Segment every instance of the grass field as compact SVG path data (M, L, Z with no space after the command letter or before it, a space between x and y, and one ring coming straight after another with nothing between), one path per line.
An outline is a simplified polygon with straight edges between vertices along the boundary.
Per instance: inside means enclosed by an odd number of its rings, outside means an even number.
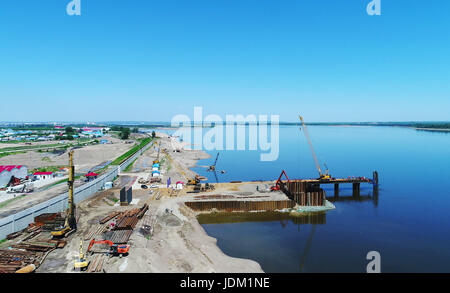
M123 163L126 160L148 144L152 141L152 138L145 138L140 141L140 144L139 144L135 146L125 153L119 157L114 160L111 164L112 165L119 165Z
M17 151L19 152L14 152L0 153L0 158L5 157L9 155L13 155L27 153L23 151Z
M137 160L139 158L136 158L131 164L127 166L127 168L123 171L126 172L130 172L132 170L133 166Z
M38 148L50 148L54 147L63 146L62 144L50 144L46 145L32 145L22 146L12 147L0 148L0 152L15 151L26 150L30 150Z

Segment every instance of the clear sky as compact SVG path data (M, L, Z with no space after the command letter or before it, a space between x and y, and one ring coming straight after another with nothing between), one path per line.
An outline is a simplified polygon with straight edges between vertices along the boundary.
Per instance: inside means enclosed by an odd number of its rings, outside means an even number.
M169 121L175 114L186 114L193 117L193 106L203 106L206 114L279 114L282 121L295 121L301 112L307 121L375 121L450 120L450 0L382 0L382 16L367 16L366 7L370 0L89 0L82 0L82 16L68 16L65 9L70 0L0 0L0 121L116 121L120 120Z

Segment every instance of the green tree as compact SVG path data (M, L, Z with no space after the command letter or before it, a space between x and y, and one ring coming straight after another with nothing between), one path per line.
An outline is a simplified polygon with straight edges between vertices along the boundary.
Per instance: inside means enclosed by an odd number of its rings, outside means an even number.
M122 128L121 133L120 131L119 137L124 140L128 139L130 135L130 128Z
M65 130L66 134L71 134L75 133L75 130L70 126L66 127Z
M154 132L153 130L151 136L152 134L152 138L155 138L156 136L155 130Z

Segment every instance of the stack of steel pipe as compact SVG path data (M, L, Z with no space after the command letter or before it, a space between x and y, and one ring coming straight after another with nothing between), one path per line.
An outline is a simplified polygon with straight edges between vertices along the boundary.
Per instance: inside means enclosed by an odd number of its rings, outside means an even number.
M122 213L120 212L115 211L115 212L110 213L110 214L99 221L100 224L104 224L106 223L112 219L120 215Z
M142 219L142 218L145 214L149 208L148 204L144 204L144 205L140 210L137 216L139 218L137 219Z
M6 239L10 240L18 237L21 235L22 235L23 232L21 231L17 232L15 232L7 235Z
M87 271L89 273L101 272L103 270L103 266L105 262L105 257L102 255L97 255L94 260L90 263L88 268Z
M11 249L13 250L0 250L0 273L14 273L18 270L27 266L31 264L38 265L44 254L40 252L36 252L17 250Z
M53 249L57 247L57 244L55 243L37 242L34 242L30 243L23 243L12 245L13 248L22 249L29 251L43 252L47 252L48 250Z
M134 215L132 216L122 217L117 223L113 230L121 230L134 229L139 219L138 219L136 215Z
M195 201L196 200L207 199L232 199L236 197L233 195L200 195L198 196L194 196Z
M116 225L115 226L113 230L119 230L134 229L138 221L142 218L149 208L147 204L145 204L142 208L129 210L125 212L118 216Z
M34 227L38 229L34 229L32 232L31 231L29 235L25 237L22 241L26 241L31 239L33 238L42 232L42 228L38 226Z
M116 230L105 233L104 234L104 238L105 240L109 240L115 244L125 244L128 242L133 230L127 229L129 230Z

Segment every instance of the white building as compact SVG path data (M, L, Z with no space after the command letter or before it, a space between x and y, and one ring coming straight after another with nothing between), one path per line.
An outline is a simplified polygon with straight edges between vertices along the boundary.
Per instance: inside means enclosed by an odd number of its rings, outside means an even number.
M177 182L176 183L176 189L180 190L183 189L184 183L185 182L179 181Z
M53 179L54 177L54 176L53 172L36 172L33 174L34 180L44 180Z
M28 174L28 170L26 166L18 165L12 165L8 166L0 166L0 188L5 188L10 182L12 177L18 178L20 179L24 179L26 178Z

